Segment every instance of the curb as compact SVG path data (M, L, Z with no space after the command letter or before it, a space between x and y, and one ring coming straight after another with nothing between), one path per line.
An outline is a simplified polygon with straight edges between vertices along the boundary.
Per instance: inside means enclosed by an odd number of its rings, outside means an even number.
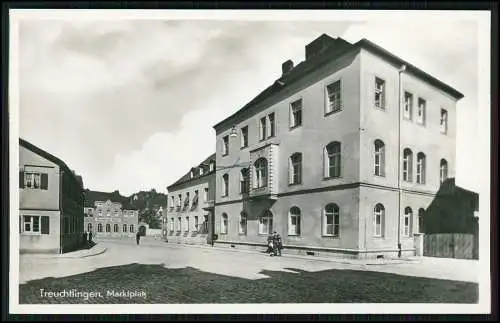
M95 252L94 250L90 252L85 253L78 251L74 251L75 255L67 254L46 254L28 253L22 254L26 257L28 257L38 259L71 259L84 258L98 255L102 254L107 251L107 247L99 247L97 248L95 247L91 249L85 249L87 250L91 250L95 248Z
M95 256L102 254L107 251L107 248L105 247L101 248L100 249L100 250L86 254L70 256L59 256L56 258L84 258L88 257Z
M314 257L289 254L284 254L280 257L317 261L331 262L350 265L367 266L391 265L402 264L409 264L422 263L421 260L408 259L402 260L389 260L378 262L368 261L364 262L360 260L351 261L347 259L337 258ZM172 246L181 246L192 247L202 249L214 250L218 250L230 252L242 252L246 253L259 254L265 255L259 251L248 250L225 248L191 244L175 243L171 243Z

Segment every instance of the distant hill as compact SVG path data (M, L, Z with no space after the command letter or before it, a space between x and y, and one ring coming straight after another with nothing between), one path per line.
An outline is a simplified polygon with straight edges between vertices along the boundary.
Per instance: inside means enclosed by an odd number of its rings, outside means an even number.
M160 216L157 212L161 209L165 211L167 207L168 196L165 194L156 192L155 188L148 191L140 191L129 196L128 200L132 206L136 207L139 211L139 221L141 221L149 224L150 228L161 228L161 220Z

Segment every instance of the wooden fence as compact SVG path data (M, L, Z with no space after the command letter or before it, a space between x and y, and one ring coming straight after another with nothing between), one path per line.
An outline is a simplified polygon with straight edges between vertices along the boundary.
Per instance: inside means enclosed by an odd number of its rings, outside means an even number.
M423 243L424 251L424 256L449 258L468 259L478 259L478 249L479 245L478 240L478 234L466 233L436 233L432 234L425 234Z

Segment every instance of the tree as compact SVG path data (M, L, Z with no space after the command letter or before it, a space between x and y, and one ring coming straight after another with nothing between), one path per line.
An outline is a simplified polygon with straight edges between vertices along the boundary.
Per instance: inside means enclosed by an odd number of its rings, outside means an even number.
M160 228L160 222L157 216L156 217L156 212L152 209L148 209L146 210L142 210L139 217L140 221L147 223L151 229L156 229Z

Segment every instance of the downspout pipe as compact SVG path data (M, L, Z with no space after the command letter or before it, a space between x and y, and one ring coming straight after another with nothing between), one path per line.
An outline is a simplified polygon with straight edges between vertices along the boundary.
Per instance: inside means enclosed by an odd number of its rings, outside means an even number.
M401 152L401 127L402 89L402 84L401 75L406 69L406 65L403 64L398 71L398 165L397 169L398 179L397 181L398 185L398 231L397 235L398 239L397 243L398 253L398 258L401 258L402 253L401 238L401 170L401 157L402 159Z

